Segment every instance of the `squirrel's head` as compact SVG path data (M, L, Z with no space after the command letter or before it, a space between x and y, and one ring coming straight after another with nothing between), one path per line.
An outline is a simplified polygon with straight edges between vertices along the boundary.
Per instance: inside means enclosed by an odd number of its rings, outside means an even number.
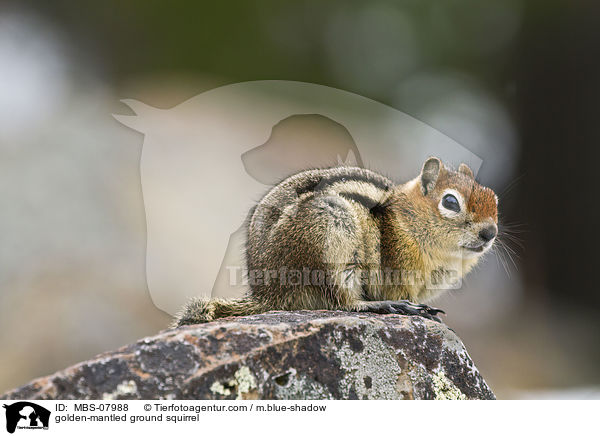
M419 198L420 208L424 208L426 214L430 217L427 221L428 229L437 242L442 244L444 250L469 258L477 258L492 247L498 232L497 219L497 211L498 199L494 192L489 188L482 186L475 181L472 170L464 163L460 165L457 171L453 171L445 167L438 158L432 157L425 161L421 173L413 185L413 195Z

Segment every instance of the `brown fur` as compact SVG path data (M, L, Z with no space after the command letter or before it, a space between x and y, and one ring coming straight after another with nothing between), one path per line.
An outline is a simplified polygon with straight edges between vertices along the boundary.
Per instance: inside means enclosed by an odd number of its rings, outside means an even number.
M427 281L437 274L459 279L475 265L481 255L463 247L477 243L480 229L497 224L497 203L493 191L478 184L469 168L463 163L457 172L447 169L437 158L429 158L418 177L402 185L394 186L390 180L374 172L362 168L342 167L304 171L288 178L272 189L258 204L248 220L246 256L249 279L254 275L259 279L250 283L250 291L246 297L236 300L192 300L175 319L175 325L205 322L225 316L253 314L271 310L324 309L351 310L367 310L383 300L429 301L441 292ZM466 208L456 216L444 217L438 208L446 189L453 189L463 197ZM426 280L385 282L386 272L411 273ZM309 272L298 280L295 274L287 276L286 271ZM370 281L354 280L361 274L368 276Z

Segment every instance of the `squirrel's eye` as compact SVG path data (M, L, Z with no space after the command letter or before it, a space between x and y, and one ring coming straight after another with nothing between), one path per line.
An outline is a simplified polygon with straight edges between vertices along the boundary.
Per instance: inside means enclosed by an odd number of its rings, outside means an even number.
M445 208L455 212L460 212L460 205L457 199L454 195L451 194L447 194L443 197L442 202L442 206Z

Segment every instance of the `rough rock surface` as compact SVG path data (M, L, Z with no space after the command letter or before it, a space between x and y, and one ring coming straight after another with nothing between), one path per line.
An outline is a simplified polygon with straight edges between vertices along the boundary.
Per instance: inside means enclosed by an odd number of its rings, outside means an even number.
M477 370L459 338L446 326L418 317L323 311L299 311L295 312L272 312L260 315L225 319L207 324L169 330L73 366L50 376L37 379L24 386L4 394L1 399L494 399L494 395Z

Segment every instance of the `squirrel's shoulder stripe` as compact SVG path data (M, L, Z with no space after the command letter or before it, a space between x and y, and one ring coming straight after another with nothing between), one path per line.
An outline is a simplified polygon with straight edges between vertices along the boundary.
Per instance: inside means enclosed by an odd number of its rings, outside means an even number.
M317 170L309 170L291 177L301 182L296 187L296 192L300 195L307 192L323 190L337 184L347 182L362 182L370 184L383 191L389 191L394 185L392 181L379 174L363 168L355 167L336 167L332 168Z
M366 195L354 192L339 192L338 196L339 195L346 199L354 201L367 209L374 214L379 213L383 210L384 206L381 202Z

